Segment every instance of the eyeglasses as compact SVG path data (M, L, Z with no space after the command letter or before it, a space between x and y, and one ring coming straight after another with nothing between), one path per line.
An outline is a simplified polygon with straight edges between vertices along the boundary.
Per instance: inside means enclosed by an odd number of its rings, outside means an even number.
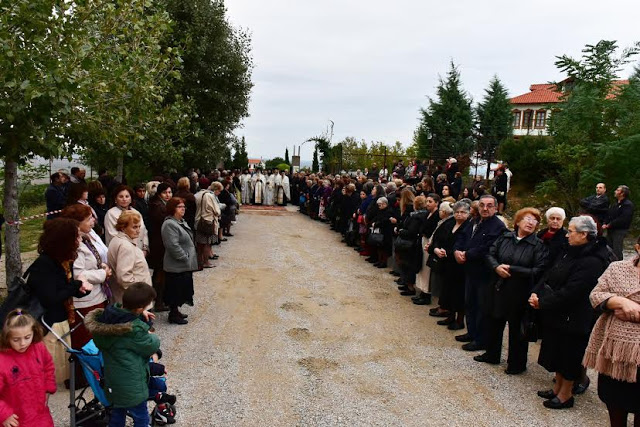
M524 217L522 220L531 224L537 224L539 221L536 219L532 217Z

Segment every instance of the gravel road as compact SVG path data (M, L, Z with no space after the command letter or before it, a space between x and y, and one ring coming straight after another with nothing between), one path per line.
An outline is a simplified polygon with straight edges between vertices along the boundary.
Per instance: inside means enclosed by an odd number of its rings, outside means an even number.
M339 237L326 226L294 212L243 212L233 230L235 237L219 246L217 267L196 274L196 307L186 309L190 324L183 326L169 325L163 312L155 324L162 343L170 390L178 396L177 426L533 426L602 426L608 423L605 407L597 398L594 375L591 389L577 399L575 408L558 412L544 408L535 391L551 386L551 375L535 363L539 347L532 345L527 373L514 377L504 375L505 363L495 367L478 363L453 340L455 333L435 324L437 319L427 316L427 307L414 305L399 295L388 271L374 268L341 242ZM66 409L68 393L60 391L50 399L57 425L68 425Z

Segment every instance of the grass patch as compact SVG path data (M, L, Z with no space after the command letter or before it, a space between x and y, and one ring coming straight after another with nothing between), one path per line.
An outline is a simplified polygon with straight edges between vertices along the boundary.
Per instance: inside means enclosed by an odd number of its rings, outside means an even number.
M33 251L37 249L38 241L41 234L43 223L47 219L43 217L26 221L19 226L20 232L20 251L21 253ZM23 210L21 208L21 216L29 216L39 214L46 212L46 205L44 204L27 208ZM4 233L2 233L3 247L5 247L4 242ZM4 227L8 227L6 224Z

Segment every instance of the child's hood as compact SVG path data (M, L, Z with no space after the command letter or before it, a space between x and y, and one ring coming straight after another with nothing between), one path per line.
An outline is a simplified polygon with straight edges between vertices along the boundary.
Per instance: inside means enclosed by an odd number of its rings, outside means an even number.
M111 305L104 309L97 309L90 312L85 318L84 322L86 327L92 335L99 336L120 336L128 334L132 332L134 327L134 321L138 319L137 315L123 309L118 305ZM135 322L138 323L145 325L143 322Z

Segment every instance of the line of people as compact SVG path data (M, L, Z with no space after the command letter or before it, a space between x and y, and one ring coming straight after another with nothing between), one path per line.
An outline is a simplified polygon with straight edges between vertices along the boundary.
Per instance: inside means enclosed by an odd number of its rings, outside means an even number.
M238 211L239 179L235 173L216 171L211 180L190 172L184 177L161 176L133 188L104 179L88 182L68 182L64 170L51 176L53 189L46 193L48 205L54 190L57 199L66 200L61 213L52 214L44 224L38 247L38 257L27 269L23 277L44 310L42 321L73 348L80 349L93 338L104 354L107 389L116 409L123 408L114 419L114 425L124 425L124 412L132 413L137 422L145 419L147 394L142 392L147 388L149 358L158 350L157 339L146 342L159 312L168 311L168 324L186 325L188 315L180 310L183 305L194 305L193 273L216 266L211 262L219 258L211 248L228 240ZM5 321L5 332L0 343L0 383L9 373L2 355L26 352L32 342L39 341L39 325L30 323L28 313L14 310ZM44 374L47 382L68 383L69 369L65 348L53 333L42 336L43 345L51 356L53 379L45 371L34 377L34 382ZM158 421L166 422L174 416L167 401L176 399L165 393L154 397L157 405L153 413ZM12 413L5 425L29 424L30 416ZM9 412L2 404L11 400L2 389L0 393L0 414ZM130 344L112 344L134 340L140 346L136 351ZM13 346L10 337L16 332L21 344ZM41 425L52 425L44 412ZM109 198L113 201L110 207L105 202ZM82 378L80 366L76 377ZM87 384L79 379L78 385ZM34 350L35 358L40 350Z
M350 176L311 175L300 189L300 212L314 219L326 222L344 237L343 241L351 246L377 268L390 268L402 296L411 296L415 305L432 305L432 295L439 298L428 314L439 319L436 323L454 331L467 329L455 337L465 351L477 352L474 361L495 365L501 362L504 329L509 324L506 375L517 375L526 373L529 343L542 339L538 363L554 375L550 389L537 392L546 408L562 409L574 406L575 397L590 387L586 367L594 368L599 374L598 394L608 407L612 426L625 426L627 413L640 414L640 293L638 257L624 261L608 245L591 215L581 215L571 218L565 228L566 213L561 207L548 208L544 215L546 226L541 229L543 215L537 208L529 207L518 210L513 217L513 228L508 228L505 217L497 215L500 202L493 194L476 195L473 201L461 192L459 200L436 190L428 177L413 186L400 179L384 183L365 178L354 180ZM628 189L622 185L615 191L619 206L611 207L613 213L603 224L615 224L618 212L628 215ZM636 415L636 426L640 421L640 415Z

